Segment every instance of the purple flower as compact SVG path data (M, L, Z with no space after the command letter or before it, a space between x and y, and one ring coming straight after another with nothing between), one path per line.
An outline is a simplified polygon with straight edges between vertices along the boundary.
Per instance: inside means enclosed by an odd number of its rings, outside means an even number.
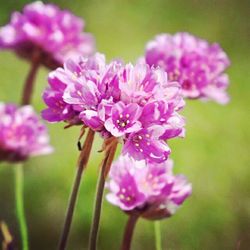
M206 99L210 99L222 104L228 103L229 98L226 92L229 83L227 74L223 73L230 63L226 53L222 50L218 44L214 44L210 45L207 41L198 38L187 33L178 33L172 36L168 34L162 34L155 37L155 39L149 42L146 47L145 58L146 62L151 66L159 66L167 72L170 80L180 82L183 96L192 99L197 98Z
M46 127L40 121L38 117L31 106L24 106L19 108L12 104L5 104L1 103L0 106L0 161L4 161L15 162L26 160L28 157L33 156L47 154L51 153L53 149L49 144L49 138Z
M121 62L116 60L106 63L104 55L98 53L91 57L83 57L76 60L69 60L64 64L64 68L60 68L50 73L49 78L50 87L44 92L44 100L48 107L43 113L43 118L51 122L60 121L65 121L71 124L82 124L98 132L105 138L113 136L124 142L123 154L129 154L136 159L146 159L150 161L161 162L165 161L168 157L170 150L165 141L175 137L184 135L184 119L179 115L178 111L185 105L181 93L181 88L177 82L168 82L167 75L164 70L151 67L144 63L139 63L134 66L130 64L125 65Z
M145 201L146 197L143 193L138 190L134 177L129 173L125 173L120 180L118 186L116 182L110 181L110 188L116 193L114 194L109 194L107 197L110 202L117 205L119 203L120 208L126 211L126 210L130 210L134 209L138 206L141 206Z
M134 102L142 106L151 101L163 99L167 100L169 102L178 100L176 98L178 95L179 89L180 87L178 83L169 82L166 74L163 70L148 66L146 63L140 62L134 66L130 64L125 65L121 72L119 76L119 85L121 92L121 100L126 103Z
M79 122L79 117L78 119L79 112L75 111L70 104L66 103L63 98L64 91L67 87L67 83L69 80L68 76L60 68L55 71L51 72L49 75L48 80L50 87L45 90L43 94L43 99L46 104L48 108L42 111L42 117L46 120L52 122L67 121L74 124Z
M141 114L141 109L138 104L134 103L129 103L131 104L126 105L122 102L119 102L113 105L111 112L111 117L106 120L104 126L105 124L105 128L114 136L117 137L140 130L141 126L141 124L138 120Z
M142 114L140 118L141 123L144 124L145 127L149 127L155 124L160 125L164 128L164 132L161 136L160 138L165 140L169 139L173 137L182 136L184 135L184 128L185 122L183 117L176 112L175 113L174 107L173 105L168 103L165 101L155 101L145 105Z
M136 213L145 218L150 219L159 219L171 216L176 210L185 200L191 194L192 188L190 183L188 183L185 177L180 175L173 175L172 170L173 164L171 160L169 160L161 164L151 163L146 163L146 161L137 161L127 156L120 156L118 160L112 165L107 186L110 192L107 195L107 200L114 205L119 207L127 213Z
M106 99L109 102L105 104L105 110L109 103L110 102L116 97L112 95L112 85L110 89L109 86L114 81L115 71L112 75L112 67L119 66L119 62L114 62L110 65L106 65L105 58L102 54L96 54L92 57L88 58L79 58L76 60L67 60L63 68L59 68L49 74L48 80L50 87L46 89L43 95L44 102L47 104L48 108L42 112L43 118L51 122L60 121L65 121L71 123L73 119L77 125L81 119L89 126L95 130L98 130L104 126L104 122L100 120L101 115L98 110L99 110ZM60 101L60 105L56 104ZM53 96L54 100L51 99Z
M86 126L91 128L95 131L103 131L104 129L103 123L100 119L98 114L97 111L91 110L84 110L86 111L81 112L79 117Z
M147 128L144 128L135 133L131 133L128 138L124 145L122 153L131 155L134 159L139 160L147 159L148 160L154 162L160 163L166 160L167 160L168 157L170 153L170 149L166 143L162 140L159 138L164 134L164 130L163 127L155 125L146 129Z
M14 12L11 17L10 23L0 29L0 48L7 49L12 49L20 56L31 60L34 54L35 53L39 52L41 62L46 66L53 69L63 64L66 59L74 57L78 57L78 54L89 55L93 53L95 49L94 40L92 35L83 32L84 26L84 21L66 10L61 10L56 6L52 4L44 4L39 1L28 4L25 6L22 13Z

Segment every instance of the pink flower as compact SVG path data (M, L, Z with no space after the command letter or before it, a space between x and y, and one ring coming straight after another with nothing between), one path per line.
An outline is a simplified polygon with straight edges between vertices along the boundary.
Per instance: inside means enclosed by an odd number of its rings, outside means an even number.
M160 135L162 136L160 138L165 140L169 139L173 137L180 136L184 135L184 127L185 123L184 118L175 111L174 106L175 105L170 104L165 101L155 101L145 105L142 114L140 118L141 123L144 124L145 127L149 127L155 124L160 125L162 126L161 131L163 127L164 129L164 133Z
M170 80L175 80L181 83L183 96L192 99L197 98L206 99L210 99L222 104L228 103L229 98L226 92L229 83L227 74L223 73L230 63L226 53L222 50L218 44L214 44L210 45L207 41L198 38L187 33L178 33L172 36L168 34L162 34L155 37L155 39L149 42L146 47L145 58L146 62L151 66L159 66L167 72Z
M109 177L109 181L107 183L107 187L110 192L107 195L107 200L114 205L119 207L127 213L135 213L147 219L159 219L171 216L176 210L185 200L191 193L192 189L191 184L189 184L184 176L180 175L173 175L172 170L173 164L171 160L169 160L161 164L147 163L144 161L137 161L127 156L120 156L118 160L112 165Z
M42 111L42 115L44 119L50 121L50 122L69 121L69 123L77 124L79 121L79 117L78 119L79 112L75 111L72 106L64 101L63 97L64 91L67 87L67 83L69 80L68 76L60 68L55 71L54 71L49 74L48 81L50 86L44 91L43 96L44 101L48 107L48 108Z
M128 137L123 148L122 153L131 155L134 159L139 160L147 159L148 160L152 162L155 162L160 163L166 160L167 160L168 157L170 153L170 149L164 140L160 139L160 138L164 133L164 129L160 126L156 125L148 128L144 128L135 133L131 133Z
M1 115L0 124L0 161L4 161L15 162L26 160L28 157L33 156L47 154L51 153L53 150L49 143L49 138L46 127L40 121L38 117L31 106L24 106L19 108L12 104L6 104L0 103L0 117Z
M31 60L34 53L39 52L43 64L48 67L53 69L63 64L66 59L79 56L77 54L88 55L93 53L95 49L94 40L92 35L83 32L84 26L84 21L74 15L66 10L60 10L57 6L50 4L44 4L39 1L28 4L25 6L22 13L14 12L11 17L10 23L0 29L0 48L7 49L12 49L20 56Z
M106 120L104 125L107 130L114 136L117 137L140 130L141 126L141 124L138 120L141 114L141 109L139 105L135 103L131 103L127 105L126 105L121 101L113 105L111 112L112 112L112 116Z
M123 154L129 154L137 159L146 159L151 161L160 162L165 161L168 157L170 150L165 140L184 135L184 119L179 115L178 111L185 105L180 90L180 85L176 82L168 82L167 75L162 69L156 69L144 63L140 63L135 65L129 64L124 65L122 62L116 60L106 64L104 55L98 53L93 56L88 58L84 57L77 60L69 60L64 64L64 68L60 68L50 73L49 78L50 87L45 92L43 96L44 100L48 107L43 113L43 118L52 122L57 121L65 121L71 124L80 124L79 121L84 125L98 132L105 138L113 136L124 142Z
M100 54L96 54L92 57L88 58L79 58L76 60L67 60L63 68L59 68L49 74L48 80L50 87L46 89L43 95L44 102L47 104L48 108L42 112L43 118L51 122L58 121L66 121L72 124L72 120L78 122L81 118L86 124L86 125L98 131L104 127L104 123L101 119L101 107L105 99L107 102L104 109L106 110L109 103L113 103L117 95L117 91L114 91L115 85L113 78L116 76L115 68L119 67L120 63L115 61L108 65L106 65L105 57ZM55 92L58 96L57 101L59 101L60 105L53 101L50 103L49 99L55 95Z

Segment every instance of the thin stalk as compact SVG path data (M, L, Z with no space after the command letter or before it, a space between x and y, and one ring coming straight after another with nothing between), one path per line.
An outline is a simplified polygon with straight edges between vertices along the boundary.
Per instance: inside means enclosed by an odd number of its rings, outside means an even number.
M161 234L160 221L155 221L154 223L155 239L155 244L156 250L162 250L161 238Z
M30 69L26 78L25 83L23 89L21 104L24 105L30 104L33 92L34 86L34 82L38 69L40 65L40 53L37 49L37 51L34 51L33 56L31 63Z
M89 158L94 139L94 135L95 133L93 130L89 129L88 133L79 157L78 162L77 170L72 189L66 214L66 216L61 236L58 247L59 250L64 250L66 247L71 226L74 212L78 194L81 181L82 174L87 165Z
M15 167L15 178L16 190L15 188L16 196L16 206L18 221L20 229L22 242L22 249L24 250L28 250L28 233L25 216L24 208L23 187L23 178L24 180L23 173L23 165L19 165ZM37 49L37 51L34 51L33 56L31 63L31 67L26 78L23 89L21 101L21 105L25 105L30 104L33 91L34 82L36 74L40 64L40 53Z
M23 187L23 178L24 180L23 173L23 166L20 165L16 167L16 204L17 213L20 227L23 249L24 250L28 250L28 234L25 216L24 209ZM21 105L25 105L30 104L33 91L34 82L40 63L40 53L38 50L34 51L31 63L31 66L25 81L23 89L21 101Z
M15 166L15 191L16 207L16 211L19 225L21 236L22 244L22 248L23 250L27 250L29 249L28 244L28 233L26 221L24 208L23 191L23 166L21 165L17 165L19 166Z
M125 229L124 233L123 238L121 249L122 250L130 250L132 241L133 234L137 220L138 220L139 216L135 214L130 214Z
M96 195L96 200L93 219L90 233L89 246L89 250L96 250L97 240L98 238L99 226L101 214L103 197L105 181L107 175L115 155L116 150L117 146L117 141L113 141L110 146L105 152L105 156L103 160L97 184Z

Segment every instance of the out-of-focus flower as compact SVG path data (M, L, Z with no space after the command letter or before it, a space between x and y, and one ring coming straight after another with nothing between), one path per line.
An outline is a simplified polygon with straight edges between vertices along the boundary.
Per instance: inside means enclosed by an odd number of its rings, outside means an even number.
M49 68L53 69L62 65L65 60L79 55L79 54L87 56L93 54L95 47L95 43L92 35L83 32L84 26L84 21L66 10L60 10L56 5L50 4L45 4L39 1L28 4L25 6L22 13L14 12L11 17L10 23L0 29L0 48L5 49L12 49L20 56L32 60L33 56L38 54L40 62Z
M171 216L176 210L185 200L191 194L192 188L190 183L188 183L185 177L181 175L173 175L172 171L173 163L170 159L162 164L148 163L144 161L137 161L127 156L120 156L118 160L112 165L107 186L110 192L107 195L107 200L114 205L119 207L124 211L128 213L134 213L138 214L142 217L149 219L159 219Z
M49 138L46 127L40 122L39 118L35 113L31 106L24 106L20 108L13 104L6 104L0 103L0 161L19 162L27 159L28 157L33 156L47 154L51 153L53 150L49 143Z
M107 64L105 60L105 56L97 53L93 56L88 58L81 58L77 60L69 60L65 63L64 68L60 68L50 73L49 78L50 87L46 89L43 96L44 100L48 107L42 114L43 118L51 122L60 121L65 121L71 124L79 124L80 120L83 125L87 126L101 134L105 138L113 136L124 142L123 154L129 154L136 159L145 159L157 162L165 161L168 157L170 150L165 141L165 140L184 135L184 119L179 115L178 111L184 106L184 102L180 93L180 85L176 82L168 82L167 75L162 69L151 67L144 63L139 63L134 66L130 64L125 65L121 62L115 60Z
M222 104L225 104L230 100L226 92L229 82L227 74L224 73L225 69L231 64L226 54L218 44L210 44L206 41L187 33L178 33L174 35L164 34L157 35L152 41L147 43L145 54L145 61L151 66L159 66L165 70L168 74L169 80L175 80L181 83L182 89L182 93L184 97L194 99L199 98L206 99L210 99Z

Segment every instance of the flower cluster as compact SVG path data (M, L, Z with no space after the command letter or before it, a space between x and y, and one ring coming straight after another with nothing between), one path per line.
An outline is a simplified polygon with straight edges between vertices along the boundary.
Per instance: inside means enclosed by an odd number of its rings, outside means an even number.
M46 127L41 123L38 117L31 106L24 106L19 108L13 104L6 104L0 103L0 118L1 116L0 125L0 161L4 161L15 162L26 160L28 157L33 156L51 153L53 148L49 145L49 137L47 133Z
M230 63L226 53L222 50L218 44L210 44L206 41L198 38L187 33L178 33L172 36L168 34L162 34L155 37L155 39L149 42L146 47L145 58L146 62L150 65L159 66L163 68L168 74L170 80L177 80L182 85L182 93L184 97L191 98L211 99L219 103L224 104L228 102L229 98L226 92L227 87L229 83L228 76L223 71L228 67Z
M184 135L184 119L177 111L183 107L184 102L180 93L180 85L176 82L169 82L167 78L167 73L163 69L151 67L144 63L139 63L134 66L131 64L124 64L119 61L113 61L107 64L104 55L98 53L93 56L88 58L81 58L77 60L69 60L65 63L64 68L59 68L49 74L48 82L50 86L45 91L43 97L48 108L43 111L43 118L51 122L66 121L70 123L77 124L81 123L100 133L104 138L115 137L124 141L123 154L130 154L134 159L139 160L144 159L155 162L164 162L168 157L170 150L165 141L171 138Z
M127 156L122 156L111 166L110 177L106 187L111 191L107 194L107 200L114 205L119 207L126 212L139 214L142 217L149 219L159 219L171 216L176 210L185 200L191 194L192 188L190 183L188 183L185 177L181 175L173 175L172 170L173 162L169 160L161 164L147 163L144 161L137 161Z
M26 58L31 59L34 53L40 53L41 61L45 66L53 69L62 65L67 58L77 56L78 54L89 55L93 53L95 49L94 40L92 35L83 32L84 26L83 20L75 16L68 11L64 10L60 10L57 6L50 4L44 4L39 1L29 4L24 7L23 13L15 12L12 14L10 23L0 29L0 48L8 49L12 49L20 56Z

